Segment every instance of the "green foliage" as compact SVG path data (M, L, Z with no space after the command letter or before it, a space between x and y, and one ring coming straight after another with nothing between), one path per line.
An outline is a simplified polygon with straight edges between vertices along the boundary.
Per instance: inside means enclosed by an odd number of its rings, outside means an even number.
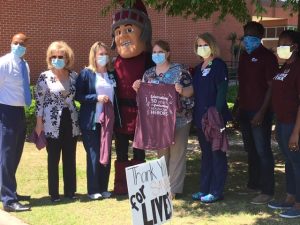
M35 107L36 103L35 100L32 100L32 104L28 107L25 107L25 112L27 127L27 136L31 134L31 133L35 127L36 120L35 111Z
M171 16L181 16L185 18L189 17L195 20L202 18L209 19L215 12L219 13L219 22L223 20L226 15L230 15L234 16L237 20L244 23L252 19L251 18L247 6L247 0L209 0L211 1L203 0L144 0L145 4L147 4L157 10L160 11L166 10L167 14ZM291 16L295 13L300 11L300 0L288 0L284 1L280 0L263 1L259 0L251 0L251 4L255 5L255 15L260 16L266 12L265 5L268 4L273 7L278 6L278 5L291 12ZM111 2L102 9L102 15L107 15L108 12L116 8L118 4L124 4L124 6L132 6L136 0L111 0Z
M247 22L250 18L246 3L245 1L235 0L213 0L209 1L203 0L192 0L188 1L184 0L145 0L144 2L155 9L159 11L166 10L167 14L171 16L182 16L186 18L190 17L195 20L202 18L209 19L214 12L219 12L219 19L220 21L224 19L226 15L230 14L237 18L241 22ZM110 4L106 6L102 9L102 14L106 16L109 11L117 6L118 0L112 0ZM125 6L130 6L134 4L135 0L123 0Z
M238 86L236 85L231 85L233 86L229 86L227 94L227 102L229 105L233 105L236 99L238 90Z

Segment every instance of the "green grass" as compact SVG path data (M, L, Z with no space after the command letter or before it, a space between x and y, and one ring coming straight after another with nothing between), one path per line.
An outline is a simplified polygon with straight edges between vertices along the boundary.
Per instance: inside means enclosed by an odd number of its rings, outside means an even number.
M17 175L18 183L18 192L21 194L31 194L32 198L31 202L32 208L32 212L20 213L12 213L13 215L30 224L35 225L90 225L94 224L117 225L124 225L131 224L131 213L129 200L125 197L115 197L105 200L93 201L89 201L86 195L86 178L85 169L86 163L85 152L80 141L77 150L77 191L80 199L74 202L64 199L59 203L55 204L51 203L48 196L47 181L47 154L45 150L38 151L32 144L26 143L23 155ZM225 190L225 197L224 201L209 205L203 204L192 201L190 196L193 192L198 191L200 160L200 151L195 137L191 137L189 141L189 149L187 157L187 173L183 198L173 200L174 210L174 214L173 218L169 224L176 225L182 224L187 225L195 224L212 225L246 225L250 224L261 225L269 224L280 225L300 225L300 219L293 220L282 219L278 216L278 212L272 210L265 206L255 206L248 203L255 195L239 195L238 193L242 191L246 181L247 175L246 154L243 150L241 144L232 144L229 156L229 173L227 183ZM276 191L279 197L283 196L284 176L284 168L283 163L279 156L277 147L274 148L276 159ZM232 140L241 141L240 134L232 131L230 136ZM112 167L109 187L109 191L113 189L114 171ZM62 180L60 180L60 193L63 193L62 188L63 187ZM148 153L147 158L150 159L156 156Z

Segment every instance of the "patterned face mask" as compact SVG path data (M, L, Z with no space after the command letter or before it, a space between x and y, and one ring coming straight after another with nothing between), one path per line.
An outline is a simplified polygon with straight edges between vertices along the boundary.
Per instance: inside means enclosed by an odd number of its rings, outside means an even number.
M256 49L260 46L261 43L261 39L257 37L253 36L245 36L243 40L244 45L246 50L248 54L250 54Z

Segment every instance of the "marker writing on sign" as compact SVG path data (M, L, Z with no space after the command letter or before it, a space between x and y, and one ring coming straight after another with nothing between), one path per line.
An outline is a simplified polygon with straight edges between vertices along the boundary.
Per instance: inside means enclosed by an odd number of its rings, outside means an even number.
M127 170L132 170L132 172L134 183L136 186L138 183L138 181L142 183L148 182L149 180L152 181L155 179L157 179L157 177L154 172L153 169L153 168L150 163L149 165L149 169L145 171L141 172L138 172L135 168L139 166L133 167Z
M150 225L157 224L158 220L159 219L159 221L163 221L163 217L165 217L166 220L170 219L172 215L171 204L170 200L169 199L169 193L165 193L167 194L158 197L151 200L152 216L153 219L152 220L148 220L148 218L146 206L145 202L143 203L142 204L142 209L143 219L144 225ZM158 212L158 216L157 214Z
M144 193L144 185L143 185L139 188L139 192L137 192L134 196L133 194L130 198L130 202L133 210L134 208L135 210L139 211L139 209L136 205L135 199L139 202L137 203L142 203L146 198L146 197Z

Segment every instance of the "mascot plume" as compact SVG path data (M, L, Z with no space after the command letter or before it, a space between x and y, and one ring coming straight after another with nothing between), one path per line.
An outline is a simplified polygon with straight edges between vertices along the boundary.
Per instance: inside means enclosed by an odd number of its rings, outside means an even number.
M138 0L131 8L123 8L115 13L113 17L112 31L113 41L112 48L117 50L118 55L114 63L114 67L117 75L117 93L121 118L121 127L115 129L116 147L117 158L115 162L115 174L114 193L118 195L127 194L127 188L125 168L129 166L141 163L145 161L145 154L144 150L133 148L133 158L129 162L128 153L129 141L133 139L135 130L137 111L136 98L136 94L132 87L133 82L138 79L142 79L144 72L153 65L151 58L151 46L152 30L150 21L145 7L142 1Z

